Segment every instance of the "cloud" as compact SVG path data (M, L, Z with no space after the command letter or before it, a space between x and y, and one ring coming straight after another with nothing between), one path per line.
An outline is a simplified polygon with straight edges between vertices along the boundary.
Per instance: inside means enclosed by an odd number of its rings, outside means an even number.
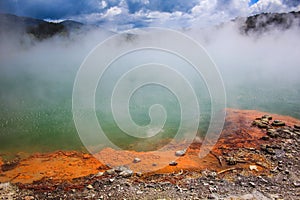
M177 0L168 1L164 0L75 0L54 0L50 1L42 0L17 0L13 1L9 0L2 0L0 3L0 12L7 12L23 16L27 16L51 20L66 19L71 19L86 23L95 24L101 24L113 29L124 29L124 27L157 26L176 27L183 28L192 24L204 27L220 23L238 17L251 15L264 12L286 12L294 10L300 10L300 4L299 0L261 0L257 1L249 0L191 0L187 1Z
M87 13L97 12L101 12L102 5L101 1L91 0L53 0L49 1L43 0L17 0L13 1L9 0L1 0L0 5L0 12L10 13L22 16L27 16L31 17L44 19L45 18L59 19L60 18L67 18L71 16Z
M256 13L271 12L283 12L296 11L300 10L300 3L299 1L289 0L260 0L255 4L250 7L252 13L258 14Z

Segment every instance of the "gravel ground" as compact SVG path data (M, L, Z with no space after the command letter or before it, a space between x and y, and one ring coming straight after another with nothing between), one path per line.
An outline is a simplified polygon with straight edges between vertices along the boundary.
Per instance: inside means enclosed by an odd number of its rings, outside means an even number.
M260 199L300 199L300 156L300 132L298 128L281 125L277 127L270 124L266 127L262 126L260 120L256 121L252 124L266 132L266 136L262 138L265 142L259 149L238 149L239 152L253 151L255 154L264 155L272 165L272 167L267 174L256 175L250 171L255 171L256 168L250 169L239 168L236 162L231 159L227 169L220 172L216 172L207 170L203 171L182 171L178 173L166 174L154 174L150 175L136 174L125 168L120 170L114 169L98 174L80 178L67 182L60 182L48 180L44 180L28 184L22 184L0 183L0 197L3 199L108 199ZM226 155L235 155L237 149L226 149Z

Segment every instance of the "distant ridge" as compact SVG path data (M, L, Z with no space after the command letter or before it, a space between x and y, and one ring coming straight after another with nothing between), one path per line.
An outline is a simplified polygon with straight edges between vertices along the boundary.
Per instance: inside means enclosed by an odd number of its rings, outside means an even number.
M69 20L63 21L59 23L47 22L43 20L31 18L29 17L20 17L15 15L9 14L0 14L0 32L3 34L10 34L16 31L33 35L36 38L40 40L46 39L54 36L55 35L67 35L72 31L77 30L75 29L80 29L85 25L83 24L75 21Z
M256 33L260 33L268 31L274 29L274 28L284 30L289 29L293 26L297 26L300 27L300 10L299 12L279 13L265 13L259 14L245 18L243 21L244 21L241 26L241 31L247 34ZM240 18L236 20L233 21L239 21L242 19Z
M96 26L89 26L76 21L68 20L63 21L59 23L48 22L40 19L36 19L28 17L22 17L10 14L0 14L0 34L10 35L15 33L28 34L34 37L39 40L43 40L52 37L56 35L64 36L68 36L72 32L78 30L83 30L83 27L87 28L98 27ZM292 27L296 26L300 27L300 11L296 12L282 13L264 13L242 18L236 18L233 22L238 24L241 33L248 35L249 34L257 34L266 32L274 29L285 30L289 29Z

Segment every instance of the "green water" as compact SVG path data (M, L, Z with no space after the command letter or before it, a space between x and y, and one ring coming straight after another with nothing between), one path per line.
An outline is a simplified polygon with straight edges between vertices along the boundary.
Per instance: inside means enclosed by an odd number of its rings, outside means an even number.
M59 60L64 58L51 58L46 66L33 59L25 62L16 55L15 59L21 59L21 62L14 63L10 58L0 63L0 150L0 154L12 154L20 152L48 152L58 150L75 150L86 151L78 135L73 121L72 110L72 91L76 73L82 60L82 56L76 60L56 63L57 66L51 66L52 60ZM110 140L118 146L125 149L148 150L166 144L169 138L173 138L178 128L180 120L180 108L175 96L163 87L152 86L146 87L134 94L129 104L131 114L134 121L139 125L147 125L150 121L148 114L149 107L154 104L162 104L166 109L168 116L163 132L150 139L138 139L128 136L121 131L113 120L109 104L109 99L102 90L96 94L96 112L100 123ZM224 79L227 95L228 107L244 109L254 109L291 116L300 119L300 81L286 82L280 82L264 80L255 81L246 75L234 79L224 72ZM203 135L209 123L210 101L204 82L193 81L198 78L192 72L187 74L192 81L200 101L201 117L198 134ZM139 149L135 149L135 144L140 144ZM109 72L115 74L116 70ZM106 78L111 80L111 75ZM109 89L104 83L104 88ZM191 121L192 119L193 112L191 112Z
M55 63L56 65L51 66L52 61L43 66L37 60L31 60L24 64L21 56L16 56L16 59L21 59L21 61L16 63L12 60L8 59L1 62L0 75L0 154L14 154L20 152L49 152L57 150L75 150L86 151L77 133L73 119L72 110L72 95L73 85L77 71L82 60L70 61ZM168 117L162 132L149 139L137 139L127 135L122 132L113 119L110 107L110 102L109 93L111 88L110 84L106 83L104 78L103 90L99 89L96 94L96 112L99 122L109 139L116 145L123 149L149 150L160 147L169 142L169 139L174 137L178 129L180 121L180 107L175 95L163 87L153 86L145 87L137 91L131 98L129 105L131 117L138 125L143 126L149 124L150 120L148 113L150 106L154 104L160 104L164 106ZM204 133L207 128L209 120L210 100L204 83L201 81L196 83L197 93L198 98L201 99L200 105L201 111L201 121L199 125L199 134ZM116 79L128 68L117 66L119 69L113 69L108 73L107 80ZM182 73L185 73L193 79L201 79L193 72L189 74L183 70ZM193 108L191 108L191 118L186 120L193 120ZM139 144L137 148L135 144Z

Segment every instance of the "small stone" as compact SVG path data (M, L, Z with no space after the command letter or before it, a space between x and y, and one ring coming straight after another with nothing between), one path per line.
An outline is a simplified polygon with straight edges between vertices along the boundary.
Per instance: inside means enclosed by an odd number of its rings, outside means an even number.
M242 186L246 186L246 183L244 182L240 182L241 187Z
M143 191L138 190L136 193L138 195L143 194Z
M284 178L283 176L282 181L287 181L288 180L285 176Z
M133 163L137 163L141 162L141 159L139 158L134 158Z
M171 166L176 166L178 163L176 161L172 161L168 164Z
M296 129L300 129L300 125L299 124L295 124L294 127Z
M262 119L264 118L270 120L272 120L272 116L268 115L264 115L263 114Z
M87 154L84 154L83 157L83 159L87 159L91 158L91 155Z
M265 144L261 144L260 149L261 147L261 150L265 151L267 147L267 145Z
M127 169L119 173L119 175L125 178L127 178L131 176L132 176L133 172L132 170Z
M32 196L26 196L25 195L24 200L33 200L35 198Z
M249 182L249 185L253 187L255 187L257 185L253 182Z
M300 187L300 181L297 181L292 184L296 187Z
M270 139L270 137L268 136L264 136L262 137L261 138L261 139L266 141Z
M258 169L256 165L250 165L249 168L252 172L252 170L258 171Z
M236 165L237 164L236 160L232 157L228 157L230 158L226 158L228 159L226 160L229 165Z
M258 161L257 160L256 164L265 168L268 168L269 167L267 163Z
M135 174L139 177L141 177L143 175L142 172L138 172Z
M256 126L258 125L259 122L260 124L260 118L255 120L251 123L253 124L251 125Z
M267 131L267 135L271 137L271 138L275 138L278 137L279 134L277 133L275 129L268 129Z
M92 185L89 184L87 187L87 189L91 189L89 190L94 189Z
M279 120L275 120L272 122L272 126L285 126L285 122Z
M104 172L98 172L96 175L96 177L99 177L104 175Z
M105 174L111 175L115 174L115 170L114 169L110 169L104 172L107 173Z
M269 122L270 121L266 118L262 118L261 121L263 123L268 124Z
M269 127L268 126L268 125L264 123L261 122L257 124L258 128L264 129Z
M268 154L273 155L275 155L276 154L274 149L270 148L266 148L266 150L265 150Z
M110 181L108 182L113 183L114 181L114 179L112 178L108 180Z
M126 166L119 166L115 168L114 171L118 173L128 170L128 167Z
M213 193L211 194L209 194L207 198L210 199L219 199L217 195Z
M153 163L152 166L157 166L157 164L155 163Z
M175 155L178 156L184 156L186 152L186 148L185 150L180 150L175 152Z

